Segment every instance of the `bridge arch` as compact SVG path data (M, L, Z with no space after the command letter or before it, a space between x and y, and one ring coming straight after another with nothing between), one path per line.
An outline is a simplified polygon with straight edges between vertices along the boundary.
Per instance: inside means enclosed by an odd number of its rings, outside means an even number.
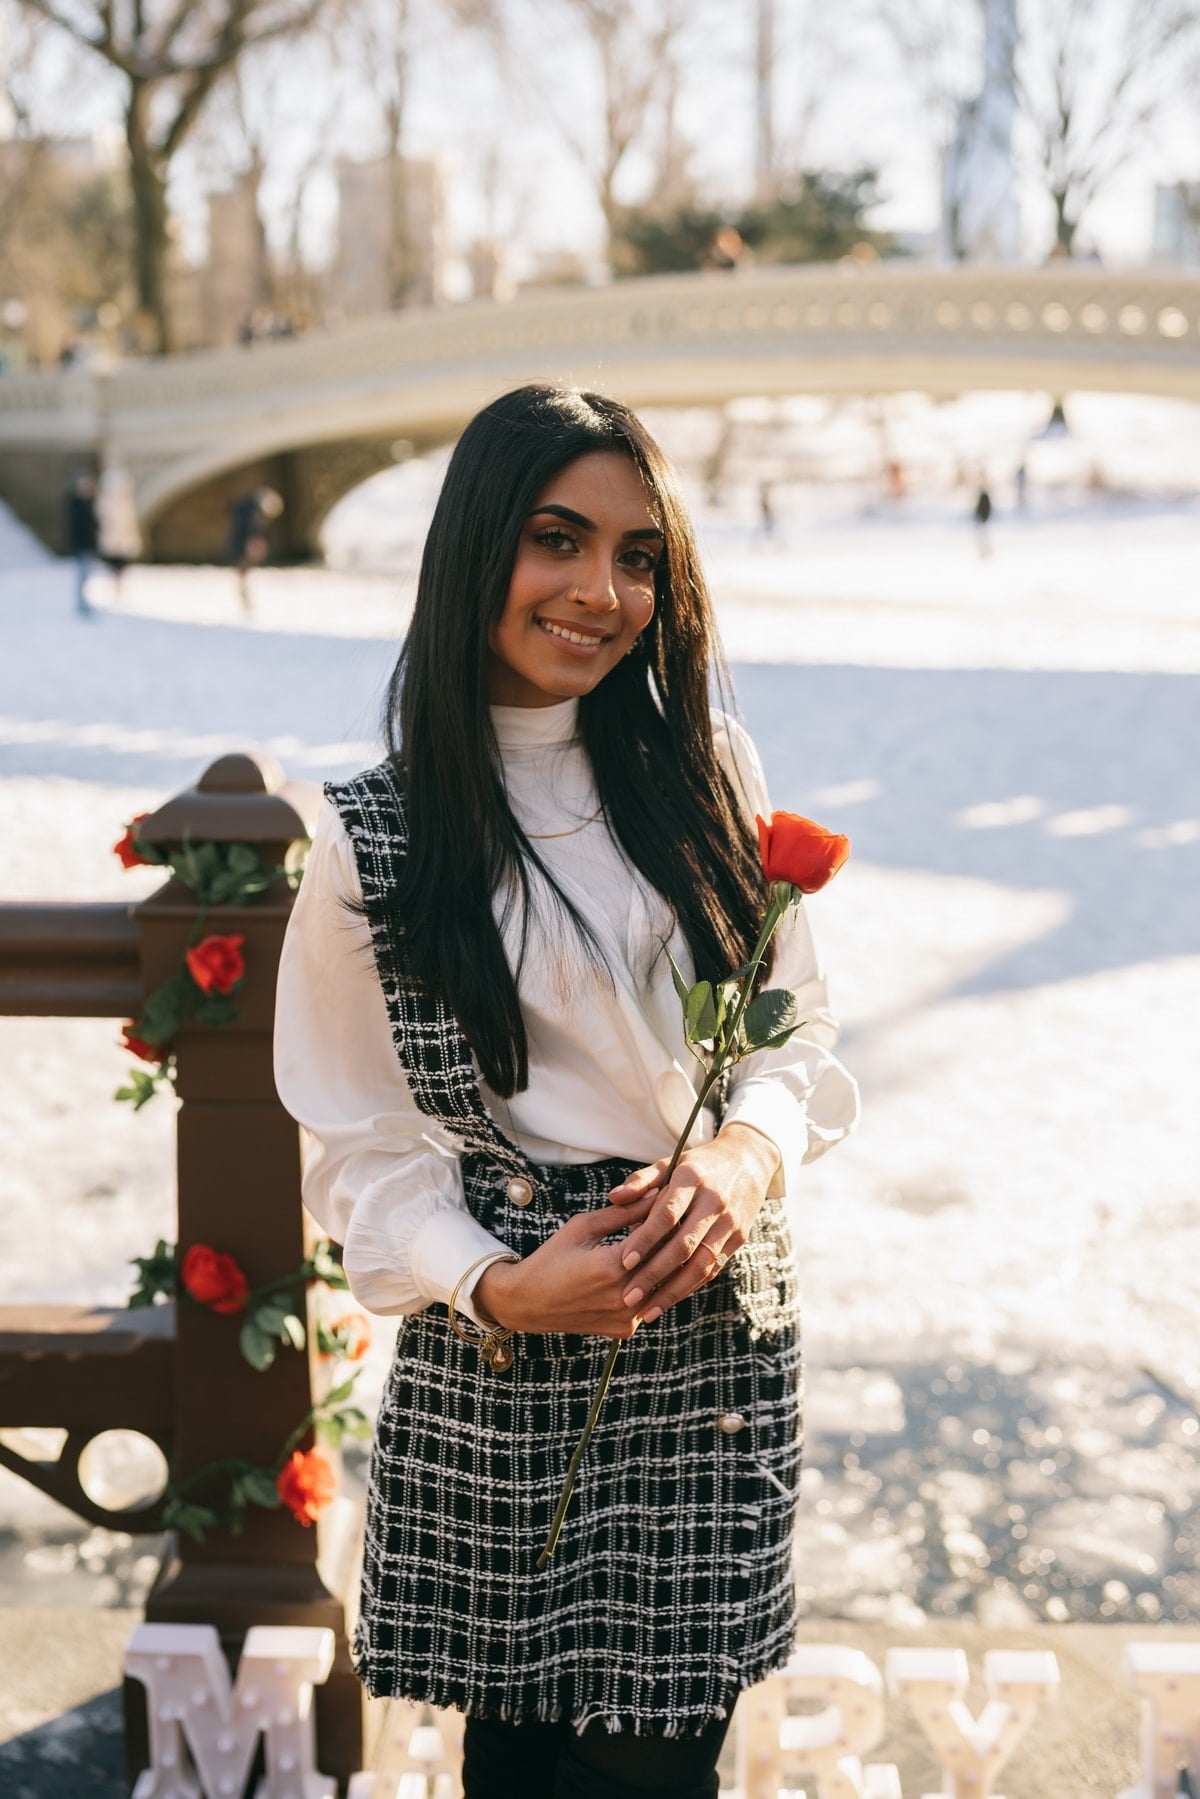
M289 342L199 353L120 367L107 376L22 376L0 381L0 492L10 497L14 451L28 472L45 445L104 452L129 466L152 547L159 555L219 554L228 492L263 478L284 492L292 553L313 551L320 524L338 497L391 460L397 440L423 447L450 440L486 399L525 380L548 379L601 387L639 406L718 403L743 395L922 392L945 399L971 390L1120 391L1200 400L1200 276L1055 264L1044 269L928 268L886 263L865 269L812 265L648 279L524 296L513 302L394 314Z

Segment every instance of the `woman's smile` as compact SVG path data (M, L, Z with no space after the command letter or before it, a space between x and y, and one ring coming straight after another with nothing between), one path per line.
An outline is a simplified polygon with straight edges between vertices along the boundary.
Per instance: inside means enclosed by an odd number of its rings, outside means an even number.
M589 655L596 653L612 634L599 628L583 626L577 623L569 625L557 620L536 618L534 622L542 632L561 643L565 653Z

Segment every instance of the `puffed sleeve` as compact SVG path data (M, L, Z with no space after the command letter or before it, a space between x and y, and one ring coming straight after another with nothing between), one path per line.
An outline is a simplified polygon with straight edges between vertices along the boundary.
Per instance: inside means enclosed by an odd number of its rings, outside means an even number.
M858 1119L859 1101L857 1083L832 1052L840 1029L830 1008L824 971L816 953L803 903L790 908L777 932L770 985L793 990L803 1024L787 1043L778 1049L759 1051L737 1063L731 1074L725 1122L740 1121L758 1130L776 1144L782 1159L770 1192L774 1195L797 1191L799 1166L814 1160L851 1131ZM756 749L744 727L724 713L714 714L714 735L718 753L741 795L752 823L755 813L770 817L765 775Z
M274 1045L276 1085L283 1104L304 1129L303 1201L318 1223L342 1248L349 1288L364 1308L379 1314L411 1314L438 1300L446 1304L461 1273L481 1256L507 1254L507 1246L478 1224L466 1207L457 1155L444 1130L415 1105L394 1046L367 925L345 903L359 901L361 891L351 845L335 808L325 802L285 938L279 971ZM469 1300L482 1268L460 1290L458 1308L479 1323Z

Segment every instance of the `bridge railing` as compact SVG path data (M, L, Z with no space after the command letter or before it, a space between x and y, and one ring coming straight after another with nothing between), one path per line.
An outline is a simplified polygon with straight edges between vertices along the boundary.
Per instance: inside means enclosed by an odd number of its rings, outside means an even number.
M198 1304L138 1309L49 1305L0 1307L0 1429L64 1429L65 1441L57 1462L32 1461L8 1444L0 1445L0 1462L87 1520L138 1535L163 1530L159 1504L117 1513L96 1502L80 1480L79 1456L103 1430L139 1431L161 1447L177 1483L228 1457L270 1468L290 1427L307 1416L330 1379L312 1348L282 1351L263 1373L251 1368L239 1352L237 1322ZM204 929L242 934L247 971L233 1021L217 1028L187 1023L176 1036L178 1236L180 1252L199 1242L234 1256L254 1288L298 1269L311 1245L300 1200L299 1134L274 1092L271 1046L276 968L293 895L281 877L248 908L209 908ZM218 1527L204 1541L173 1541L146 1606L150 1622L215 1624L232 1663L248 1627L270 1623L329 1627L338 1646L331 1682L316 1695L321 1766L344 1780L362 1765L362 1696L348 1657L344 1605L318 1572L316 1531L300 1528L288 1512L249 1506L240 1535ZM197 921L196 897L174 878L136 905L0 904L0 1015L137 1018L146 996L176 972ZM282 864L291 844L309 835L315 792L282 786L279 771L246 756L229 756L139 825L139 836L163 846L208 840L253 844L270 866ZM131 1774L146 1763L143 1690L127 1686L126 1726ZM203 1502L211 1493L202 1483L192 1496Z

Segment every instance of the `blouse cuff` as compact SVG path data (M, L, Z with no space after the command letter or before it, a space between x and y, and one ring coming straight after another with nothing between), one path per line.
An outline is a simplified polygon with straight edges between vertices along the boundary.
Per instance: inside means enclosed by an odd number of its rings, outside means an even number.
M753 1128L772 1143L778 1153L778 1164L767 1191L767 1198L784 1198L789 1190L789 1162L793 1171L802 1159L807 1145L805 1107L797 1098L771 1079L750 1077L732 1090L722 1123L738 1122Z
M428 1300L449 1305L450 1298L464 1271L477 1261L481 1264L461 1283L455 1309L481 1328L493 1328L494 1322L477 1316L472 1301L474 1290L484 1271L483 1257L491 1261L514 1254L509 1246L490 1234L469 1212L455 1208L439 1210L426 1219L414 1235L410 1250L410 1265L414 1283Z

